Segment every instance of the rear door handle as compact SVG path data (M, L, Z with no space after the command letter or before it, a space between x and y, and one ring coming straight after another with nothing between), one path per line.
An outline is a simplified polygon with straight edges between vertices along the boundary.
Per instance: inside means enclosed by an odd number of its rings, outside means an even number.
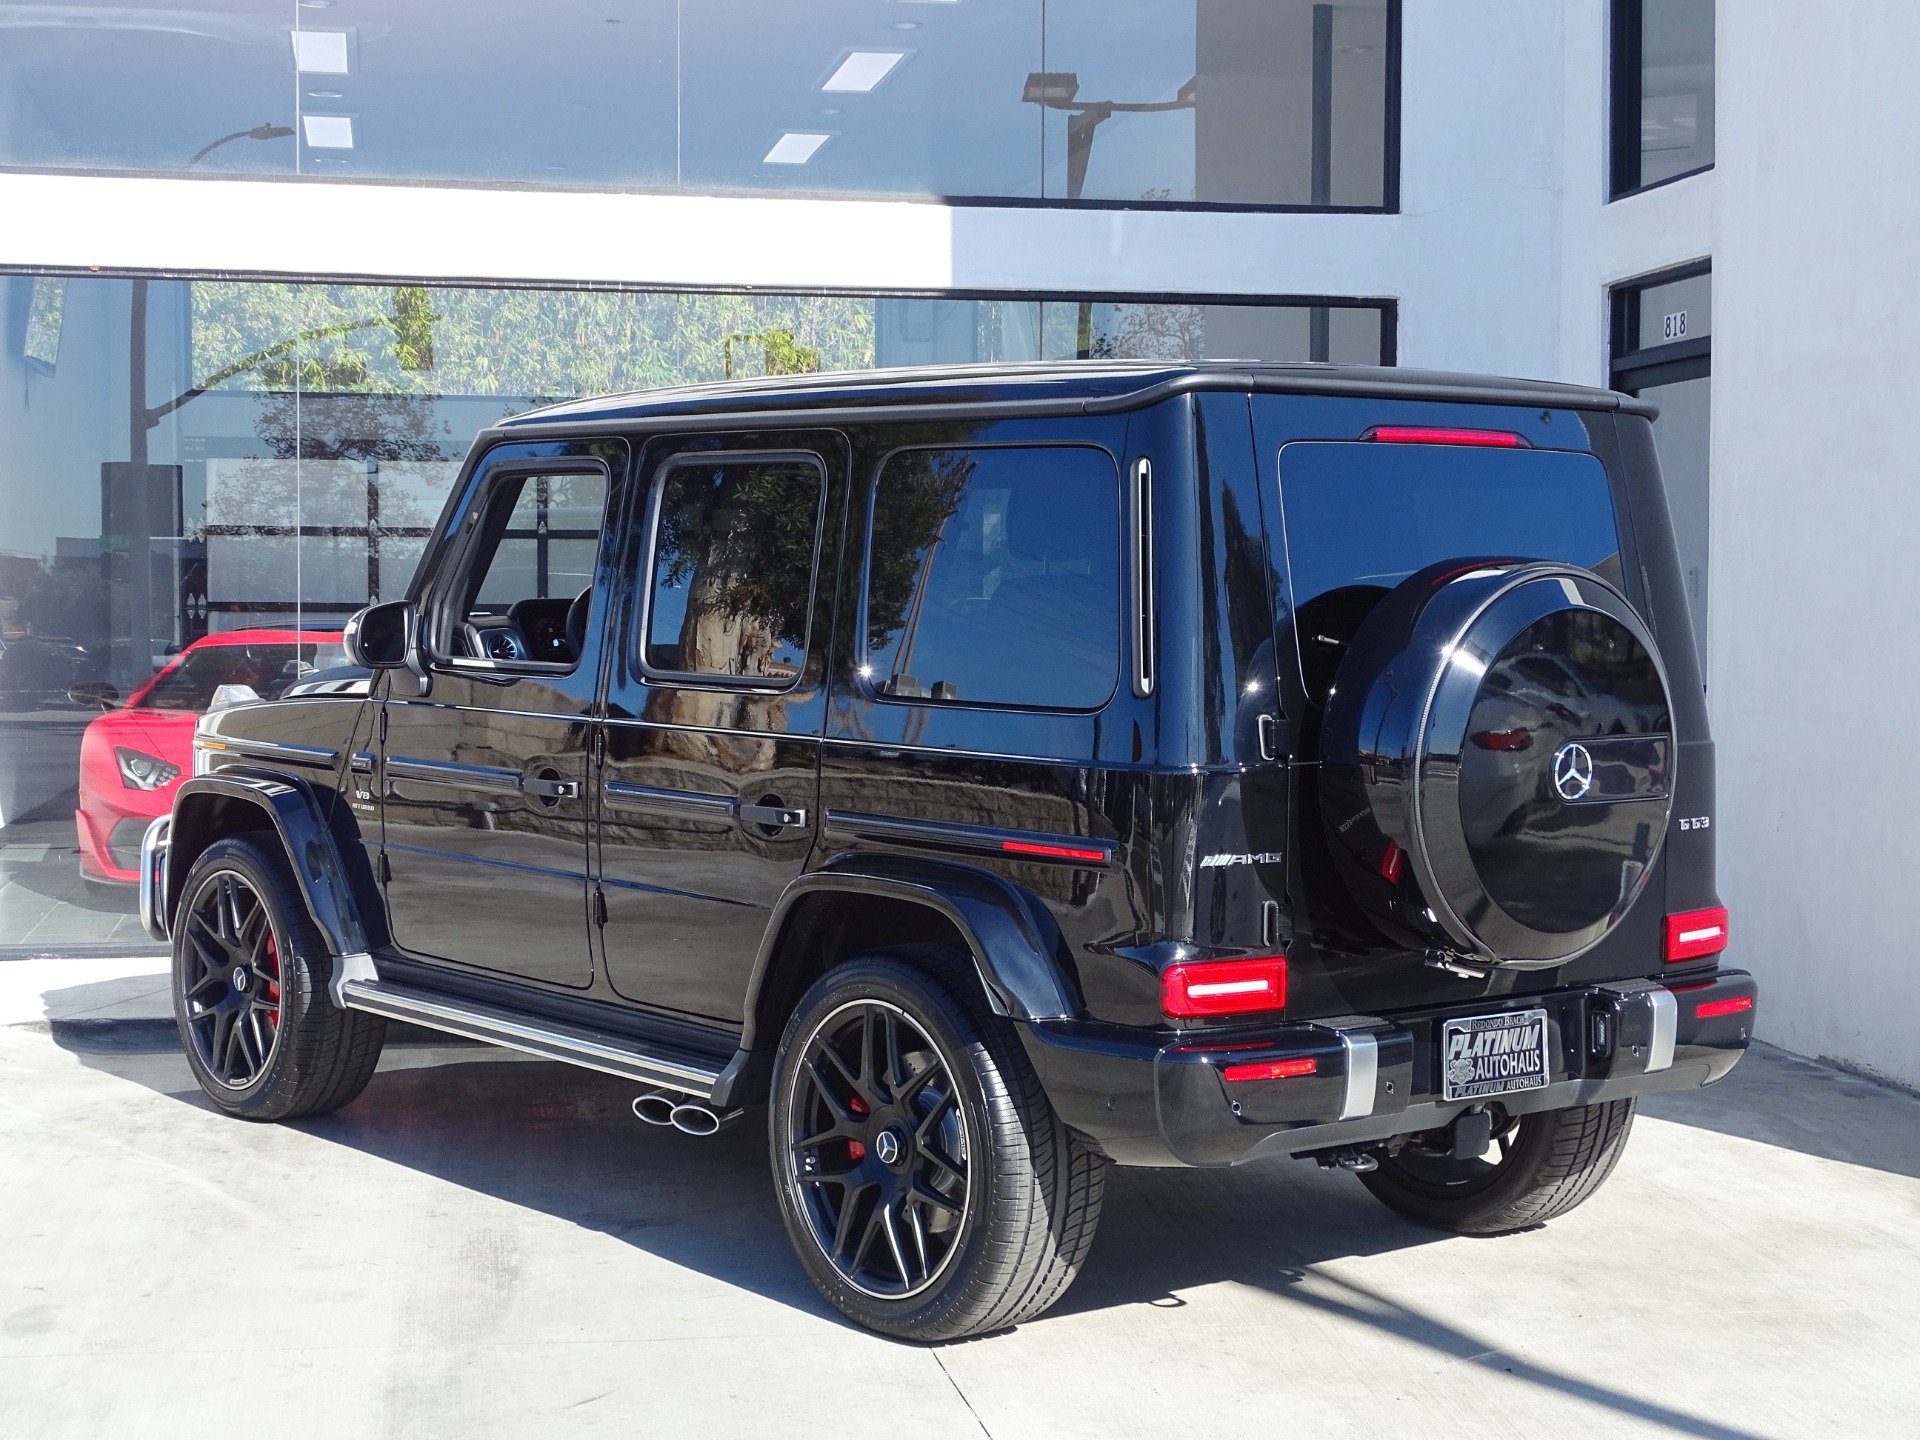
M737 810L738 817L743 824L755 825L773 829L806 827L808 817L807 811L803 808L761 804L740 804Z
M538 777L524 777L521 782L521 789L526 793L542 799L578 799L580 794L580 785L578 781L549 779Z

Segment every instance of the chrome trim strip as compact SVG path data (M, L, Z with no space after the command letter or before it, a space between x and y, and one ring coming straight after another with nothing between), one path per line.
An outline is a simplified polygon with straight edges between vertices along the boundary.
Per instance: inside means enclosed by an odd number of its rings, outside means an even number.
M602 796L607 806L626 811L726 823L734 818L739 803L735 798L638 785L612 780L603 783Z
M398 1019L650 1085L709 1099L721 1072L692 1062L650 1055L611 1037L526 1018L482 1005L464 1003L380 981L347 978L340 987L345 1007Z
M1002 858L1096 868L1112 867L1119 847L1113 842L1086 837L851 812L829 809L826 813L826 834L831 837L911 844L996 855ZM1098 852L1100 859L1081 859L1009 850L1009 845L1050 847Z
M1645 1069L1648 1074L1669 1069L1673 1063L1677 1038L1677 999L1671 991L1663 987L1654 987L1645 994L1652 1013L1652 1035Z
M1133 670L1132 689L1135 697L1149 698L1155 689L1157 641L1152 469L1150 460L1142 456L1134 462L1130 498L1130 560L1132 591L1130 613Z
M1346 1061L1345 1089L1340 1120L1348 1120L1368 1116L1373 1112L1378 1073L1378 1040L1371 1031L1339 1031Z
M163 911L166 883L171 815L163 815L153 820L143 833L138 886L138 908L142 927L152 940L164 943L169 940L167 921Z
M223 737L228 752L259 759L276 760L291 764L330 769L336 766L339 759L339 750L251 738Z
M476 766L406 757L389 756L386 762L386 772L389 779L407 779L420 783L498 793L520 793L522 786L520 772L494 767Z

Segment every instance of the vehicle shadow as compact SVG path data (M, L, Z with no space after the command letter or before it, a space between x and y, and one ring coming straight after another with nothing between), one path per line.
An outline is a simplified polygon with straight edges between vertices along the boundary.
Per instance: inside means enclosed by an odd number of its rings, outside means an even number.
M632 1083L395 1025L380 1069L361 1098L335 1114L292 1123L290 1128L500 1200L562 1219L812 1315L839 1320L809 1283L792 1253L774 1200L761 1111L704 1140L646 1125L631 1116ZM1058 1318L1129 1306L1183 1307L1182 1292L1228 1279L1456 1361L1476 1365L1680 1434L1711 1440L1754 1440L1747 1432L1515 1356L1497 1341L1410 1306L1404 1299L1330 1272L1327 1263L1437 1243L1446 1238L1400 1220L1362 1195L1349 1176L1283 1160L1215 1171L1111 1171L1101 1229L1082 1275L1049 1315ZM214 1108L192 1082L170 1020L81 1020L49 1021L51 1037L85 1064L206 1111Z
M291 1123L290 1128L627 1241L683 1265L824 1315L828 1313L792 1256L768 1175L764 1110L754 1110L713 1137L697 1138L639 1122L629 1108L640 1088L631 1082L394 1024L380 1069L361 1098L334 1114ZM1313 1264L1433 1242L1438 1235L1401 1223L1357 1193L1350 1179L1285 1161L1226 1171L1111 1171L1101 1237L1069 1297L1068 1312L1171 1299L1174 1290L1225 1275L1282 1289ZM203 1110L214 1108L191 1079L171 1020L103 1020L83 1017L48 1022L52 1039L86 1064ZM1245 1227L1247 1214L1286 1215L1286 1227ZM1195 1250L1194 1236L1214 1236L1205 1250Z

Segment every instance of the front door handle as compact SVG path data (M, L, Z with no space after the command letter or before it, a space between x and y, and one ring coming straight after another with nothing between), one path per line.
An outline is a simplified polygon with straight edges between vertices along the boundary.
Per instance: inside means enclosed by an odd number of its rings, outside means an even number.
M580 786L577 781L553 779L544 777L524 777L520 786L525 793L543 799L558 800L579 798Z
M806 827L808 817L806 809L776 804L741 804L736 811L742 824L758 826L768 830Z

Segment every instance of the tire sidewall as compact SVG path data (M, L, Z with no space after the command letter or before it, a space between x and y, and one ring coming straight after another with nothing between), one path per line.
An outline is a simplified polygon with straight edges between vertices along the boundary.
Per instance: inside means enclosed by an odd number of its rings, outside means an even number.
M979 1276L982 1254L993 1226L995 1153L1002 1138L988 1102L988 1087L1000 1088L998 1070L969 1014L945 987L907 962L888 957L869 957L830 970L802 999L785 1029L775 1063L773 1102L769 1108L769 1141L777 1198L792 1245L816 1285L837 1308L863 1326L897 1338L915 1338L921 1333L939 1330L946 1313L962 1305ZM962 1235L934 1284L919 1293L896 1300L875 1297L850 1285L825 1255L813 1235L790 1156L788 1136L801 1055L822 1022L847 1003L876 1000L897 1006L935 1043L953 1078L963 1117L968 1153L968 1200Z
M303 1025L315 994L310 967L311 941L290 891L290 882L265 845L251 838L233 837L214 842L194 863L182 888L172 947L171 986L176 1025L187 1062L200 1088L219 1109L241 1118L274 1119L287 1107L296 1031ZM272 1055L258 1076L245 1087L230 1087L208 1070L201 1060L187 1020L185 990L186 964L186 918L210 878L225 871L237 875L258 895L266 911L280 963L281 1013Z
M1575 1118L1572 1109L1531 1112L1518 1117L1519 1133L1512 1151L1493 1173L1472 1184L1448 1185L1413 1176L1388 1159L1376 1171L1358 1177L1374 1196L1406 1219L1458 1233L1499 1234L1518 1228L1529 1228L1560 1212L1556 1207L1540 1219L1513 1223L1511 1217L1535 1194L1559 1181L1550 1175L1561 1130ZM1611 1171L1630 1134L1633 1111L1630 1107L1616 1137L1593 1157L1604 1178Z

